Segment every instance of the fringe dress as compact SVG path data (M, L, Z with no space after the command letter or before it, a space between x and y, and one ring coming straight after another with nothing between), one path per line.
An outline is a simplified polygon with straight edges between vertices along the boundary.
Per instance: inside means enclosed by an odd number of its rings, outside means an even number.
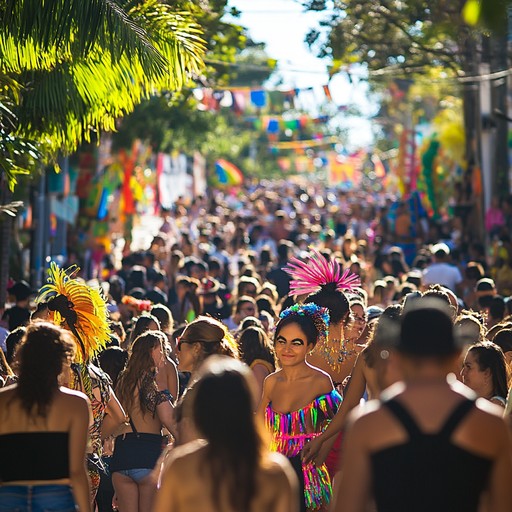
M297 457L307 442L318 436L323 432L341 404L342 399L338 391L334 390L328 394L320 395L303 408L289 413L280 413L274 410L271 401L267 406L265 412L265 419L266 425L272 436L271 451L279 452L289 458ZM304 483L304 499L307 510L314 511L329 503L332 493L331 481L325 463L320 466L310 463L306 464L302 463L302 472Z

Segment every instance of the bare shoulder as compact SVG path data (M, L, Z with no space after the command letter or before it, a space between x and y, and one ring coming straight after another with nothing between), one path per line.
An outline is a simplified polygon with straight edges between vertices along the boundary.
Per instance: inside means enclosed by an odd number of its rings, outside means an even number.
M350 426L357 423L357 427L364 427L368 425L372 426L381 419L384 414L380 400L371 400L354 408L349 414L349 420Z
M281 481L292 479L295 477L294 471L288 459L283 455L279 453L275 452L270 452L265 455L263 467L265 474L269 476L273 479L278 479Z
M496 423L503 419L503 414L504 410L502 406L491 402L488 399L480 398L475 401L476 409L482 418L487 417L490 419L488 420Z
M90 406L90 402L88 398L84 393L64 387L59 388L60 393L59 394L60 400L63 406L67 408L72 408L73 411L80 410L88 410Z
M173 470L180 471L195 458L201 457L205 449L207 442L201 439L198 439L182 445L172 448L166 460L166 468L168 469L173 468Z
M390 418L388 413L384 409L379 400L371 400L356 407L348 414L347 425L352 437L371 440L375 440L376 434L381 431L384 427L389 427Z
M264 388L267 392L271 390L282 375L282 370L279 369L272 373L267 376L264 381Z
M317 390L317 394L328 393L334 389L333 383L331 378L329 374L323 370L313 366L310 366L310 377L314 386Z
M178 459L186 457L204 450L207 444L206 440L199 439L195 440L187 443L173 448L170 455L170 459Z

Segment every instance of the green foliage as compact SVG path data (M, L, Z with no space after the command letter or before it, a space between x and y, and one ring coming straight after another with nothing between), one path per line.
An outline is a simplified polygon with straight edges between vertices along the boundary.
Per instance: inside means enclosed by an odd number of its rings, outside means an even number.
M131 114L123 119L113 137L113 148L130 148L135 139L140 139L151 144L155 151L171 152L175 150L190 154L199 150L211 164L218 158L225 158L236 164L246 173L271 173L275 167L275 157L269 154L267 138L228 109L223 108L218 112L203 111L189 88L178 93L162 92L140 103ZM270 58L266 52L264 44L253 42L239 25L227 23L222 20L227 8L227 1L223 0L201 1L197 19L200 24L209 43L205 58L206 66L200 80L201 85L219 90L226 86L260 86L268 79L276 65L276 61Z
M506 33L508 26L508 9L512 4L512 0L467 0L463 9L463 16L465 21L471 26L479 26L492 31L498 34L502 34Z
M84 140L90 140L91 132L115 129L116 120L134 109L136 105L156 91L163 90L179 90L194 76L201 72L206 48L201 28L188 6L195 8L193 4L183 1L179 8L157 0L132 1L96 0L46 0L43 6L39 0L0 0L0 79L17 81L19 89L7 86L0 101L4 106L0 114L5 119L7 104L13 116L15 127L9 134L16 150L6 146L7 155L22 149L14 140L31 141L42 150L47 158L57 155L59 151L73 151ZM15 163L5 157L2 168L18 170Z
M443 0L341 0L335 3L334 12L322 25L327 32L325 42L320 44L319 55L332 57L334 67L355 63L366 63L371 71L385 69L396 74L396 69L417 70L433 65L457 69L461 65L457 46L463 42L464 24L461 13L465 1L457 0L447 2ZM315 29L305 38L310 45L318 44L322 31Z

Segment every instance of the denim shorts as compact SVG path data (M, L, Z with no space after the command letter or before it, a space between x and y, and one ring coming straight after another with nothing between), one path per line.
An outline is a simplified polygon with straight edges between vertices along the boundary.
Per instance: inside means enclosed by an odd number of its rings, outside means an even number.
M134 469L120 470L116 472L130 478L137 483L139 483L145 478L151 474L153 470L145 468L138 468ZM1 512L1 508L0 511Z
M77 509L73 495L70 486L66 485L2 485L0 488L0 512L75 512Z

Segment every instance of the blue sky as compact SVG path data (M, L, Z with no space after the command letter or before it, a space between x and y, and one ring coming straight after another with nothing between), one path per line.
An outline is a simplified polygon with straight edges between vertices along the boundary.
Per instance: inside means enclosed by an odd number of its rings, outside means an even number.
M278 60L279 74L283 81L283 85L292 88L314 87L314 93L319 101L323 100L322 86L328 83L329 79L327 71L328 59L318 59L309 49L304 41L305 36L310 29L317 27L319 22L326 17L325 13L308 12L304 13L301 5L294 0L230 0L229 5L235 7L243 13L236 21L248 29L250 35L255 42L266 42L266 49L269 56ZM369 115L375 111L375 105L368 100L365 83L356 80L354 84L350 83L346 74L341 73L334 76L329 84L333 100L336 105L356 104L364 113ZM372 141L371 126L367 119L350 118L352 119L340 119L340 124L351 128L350 140L352 146L367 146Z

